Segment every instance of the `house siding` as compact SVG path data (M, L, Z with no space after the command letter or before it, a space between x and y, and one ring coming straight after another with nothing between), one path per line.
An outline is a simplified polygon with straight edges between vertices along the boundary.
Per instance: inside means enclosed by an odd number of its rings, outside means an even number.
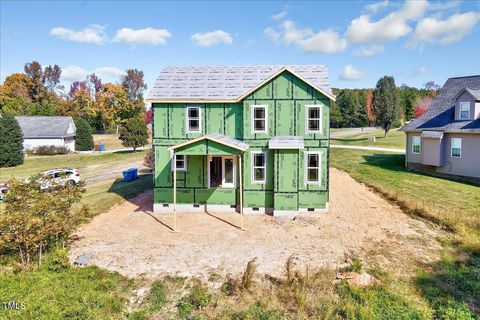
M436 148L425 147L425 140L439 140L437 139L422 139L421 155L417 155L412 153L411 144L413 135L420 135L420 133L407 133L407 143L406 162L408 167L418 169L425 169L439 173L480 178L480 166L479 162L480 156L480 134L475 134L445 133L441 142L441 151L438 156L431 154L436 152ZM451 138L462 138L462 149L460 158L451 157ZM441 165L434 165L435 160L431 159L438 159ZM429 160L422 162L422 157ZM428 155L422 155L424 153L428 153Z
M326 209L328 200L328 177L329 99L287 71L285 71L246 97L239 103L212 103L201 105L202 133L187 133L185 119L186 103L153 103L153 144L155 152L155 181L154 204L168 204L173 202L172 188L173 186L170 157L167 147L211 133L220 133L246 142L250 147L244 153L242 162L244 207L251 208L273 208L277 210L297 210L301 208L311 208ZM177 202L187 204L215 204L232 206L238 204L239 189L208 188L208 169L207 156L187 156L187 171L177 171ZM321 183L317 185L304 185L304 151L321 151ZM268 142L273 136L302 135L305 140L305 150L276 150L268 149ZM264 151L267 155L267 172L265 184L253 183L251 175L252 166L251 151ZM320 105L322 109L322 127L320 133L312 134L305 133L305 105ZM252 105L267 105L268 120L268 129L266 133L252 133Z
M474 120L477 113L476 112L476 105L475 100L470 93L469 93L465 91L459 96L458 96L456 101L455 108L455 121L465 120L466 119L460 119L460 103L463 102L469 102L470 104L470 118L466 120Z

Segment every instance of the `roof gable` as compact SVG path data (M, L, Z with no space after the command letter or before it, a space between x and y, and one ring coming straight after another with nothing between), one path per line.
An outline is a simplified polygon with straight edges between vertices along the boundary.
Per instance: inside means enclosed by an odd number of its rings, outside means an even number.
M327 67L323 65L259 65L255 66L212 66L190 67L167 67L162 71L149 95L147 100L151 102L238 102L283 72L288 71L332 100L336 100L331 90Z
M47 138L75 136L76 129L72 117L68 116L17 116L16 119L21 127L24 138Z
M477 92L480 88L480 75L474 76L449 78L444 85L426 113L420 117L413 120L402 128L403 131L439 130L447 132L461 132L480 133L480 119L470 120L455 121L454 110L457 96L467 88L472 92Z

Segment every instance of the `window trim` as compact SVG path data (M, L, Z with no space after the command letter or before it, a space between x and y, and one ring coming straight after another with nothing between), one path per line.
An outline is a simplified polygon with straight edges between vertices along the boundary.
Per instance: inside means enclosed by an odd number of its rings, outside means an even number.
M267 162L268 152L266 151L259 150L255 150L250 152L251 156L251 180L252 184L266 184L267 180ZM263 167L259 166L255 166L255 155L258 154L263 154L265 162ZM263 168L264 170L264 179L262 180L256 180L255 177L254 173L256 168Z
M200 105L188 105L186 109L185 119L186 133L202 133L202 106ZM189 123L190 118L189 117L189 110L191 109L198 109L198 118L199 124L198 129L197 131L193 130L190 130ZM194 119L193 119L191 120L196 120Z
M176 157L183 157L184 167L182 168L178 168L180 167L174 166L176 167L176 171L187 171L187 156L185 155L175 155L175 160L174 160L173 153L172 151L170 154L171 168L171 172L173 172L173 161L175 161L176 161Z
M305 130L306 134L314 134L321 133L322 131L322 109L321 105L305 105ZM309 109L312 108L318 108L319 110L319 129L317 130L310 130L308 124L309 119L310 121L309 114Z
M412 154L417 154L417 155L421 154L421 136L415 135L413 136L412 137ZM418 139L419 152L415 152L415 148L414 147L416 146L415 142L415 138L419 138Z
M322 170L321 172L322 167L321 163L322 159L322 151L305 151L304 154L304 179L305 185L321 185L322 177ZM308 164L308 156L313 154L318 156L318 168L317 166L318 172L318 180L316 181L309 181L308 176L308 169L311 168L315 168L313 167L309 167Z
M265 134L268 133L268 105L251 105L251 124L252 134L263 133ZM264 108L265 112L265 119L264 117L265 125L265 129L263 130L256 130L255 127L255 109L258 108Z
M462 138L460 138L452 137L450 143L451 144L450 147L451 152L450 155L452 158L461 158L462 152ZM454 147L453 146L453 141L455 140L459 140L460 142L460 146L459 150L460 150L459 156L455 156L453 155L453 151Z
M459 111L459 115L458 115L460 120L468 120L470 119L471 103L467 101L463 101L465 102L460 102ZM464 106L467 105L467 109L468 115L467 117L462 117L462 106Z

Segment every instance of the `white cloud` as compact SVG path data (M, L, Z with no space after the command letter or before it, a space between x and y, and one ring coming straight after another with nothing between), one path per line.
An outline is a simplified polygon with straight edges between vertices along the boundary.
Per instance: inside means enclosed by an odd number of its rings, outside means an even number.
M409 73L408 75L412 77L413 77L423 74L427 71L427 68L424 66L421 67L416 69L415 69L410 72Z
M64 80L73 82L74 81L83 81L89 73L88 71L78 66L72 65L63 69L61 74L61 78Z
M203 33L196 33L191 36L192 40L199 46L204 47L208 47L220 44L224 44L231 45L233 42L232 36L228 33L220 29L211 32Z
M347 46L347 42L346 39L341 38L338 33L330 30L325 30L320 32L310 37L305 39L299 40L297 44L303 52L310 53L314 53L319 52L329 54L344 51Z
M63 81L67 81L71 82L78 81L82 81L86 80L87 75L94 73L101 78L106 78L111 80L118 79L122 75L126 73L119 68L106 66L104 67L99 67L93 70L94 71L87 70L75 65L71 65L63 69L62 72L61 77Z
M452 9L456 8L461 5L461 1L457 0L442 2L429 3L428 9L434 11L440 11Z
M404 5L397 11L391 13L377 21L371 21L370 15L363 15L351 21L351 22L346 33L348 40L353 43L376 44L383 44L387 42L395 40L410 33L412 30L408 23L410 21L414 21L422 18L428 6L428 2L425 0L420 0L418 1L406 1Z
M346 65L343 71L340 75L339 78L340 80L349 81L359 80L364 78L367 77L367 74L363 72L357 70L350 64Z
M435 17L428 17L420 21L417 25L414 33L407 46L410 47L420 47L426 44L437 44L448 45L460 41L469 33L470 33L475 26L480 20L480 13L474 12L466 12L468 13L454 14L444 20L440 20Z
M354 51L354 55L359 56L367 57L368 56L372 56L376 54L384 51L384 46L382 45L372 45L370 46L363 46L359 48Z
M122 28L117 31L113 42L123 42L133 44L165 45L167 40L172 36L171 32L166 29L157 29L149 27L147 28L140 29Z
M90 25L79 31L62 27L57 27L50 30L50 34L59 38L72 41L84 43L103 44L107 39L104 31L105 27L98 25Z
M287 16L288 12L287 11L283 11L281 12L280 12L276 14L272 15L272 19L275 21L281 20L282 19Z
M308 28L298 28L293 20L286 20L280 24L278 31L270 27L265 29L264 32L268 38L277 43L282 43L286 45L295 45L304 52L309 53L324 53L329 54L344 51L348 44L346 39L340 37L338 33L332 30L322 30L316 33Z
M378 12L381 9L385 8L389 6L389 2L388 0L384 0L384 1L377 2L366 6L365 8L367 11L368 12L374 14Z
M99 67L94 70L94 73L100 76L120 77L121 76L125 74L125 71L115 67Z

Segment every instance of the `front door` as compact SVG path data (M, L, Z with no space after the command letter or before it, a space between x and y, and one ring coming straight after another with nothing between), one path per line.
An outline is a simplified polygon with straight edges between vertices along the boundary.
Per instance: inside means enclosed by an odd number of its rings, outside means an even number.
M209 159L208 173L209 183L209 188L215 188L219 187L224 188L235 188L236 174L236 161L235 157L231 156L210 156Z

